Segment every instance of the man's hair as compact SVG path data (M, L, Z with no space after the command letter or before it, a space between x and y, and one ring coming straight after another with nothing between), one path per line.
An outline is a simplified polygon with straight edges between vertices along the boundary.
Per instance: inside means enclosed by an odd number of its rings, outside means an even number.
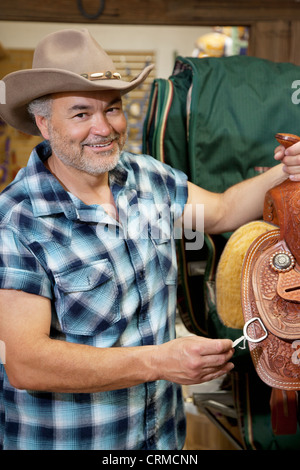
M47 95L36 99L29 103L28 107L28 111L34 121L35 121L35 116L38 115L42 116L48 119L49 118L51 117L52 107L52 100L51 96Z

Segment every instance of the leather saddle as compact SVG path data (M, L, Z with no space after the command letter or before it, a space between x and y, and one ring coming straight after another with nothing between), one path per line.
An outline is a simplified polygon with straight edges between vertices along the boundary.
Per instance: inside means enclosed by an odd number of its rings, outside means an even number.
M271 398L270 402L273 432L277 434L291 434L297 431L298 393L300 386L300 185L287 179L285 182L273 188L266 193L263 218L267 222L274 224L274 229L258 236L250 246L245 257L242 270L241 297L243 314L245 323L244 334L248 340L249 348L252 360L257 373L261 379L272 388Z

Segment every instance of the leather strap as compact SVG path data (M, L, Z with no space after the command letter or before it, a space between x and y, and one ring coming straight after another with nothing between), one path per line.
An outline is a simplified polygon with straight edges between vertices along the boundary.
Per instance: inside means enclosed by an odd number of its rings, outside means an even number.
M271 394L270 405L271 409L271 413L272 427L274 434L278 435L282 435L295 434L297 431L297 418L298 396L298 392L292 391L281 390L273 388Z

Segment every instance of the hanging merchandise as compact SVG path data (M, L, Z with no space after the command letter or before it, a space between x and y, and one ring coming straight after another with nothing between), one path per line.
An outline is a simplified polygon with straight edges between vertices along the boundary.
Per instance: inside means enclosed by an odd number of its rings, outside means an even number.
M199 58L206 57L220 57L236 55L246 55L248 44L248 28L240 26L233 27L229 26L223 27L217 26L212 28L212 32L208 33L197 38L195 44L195 48L192 55Z

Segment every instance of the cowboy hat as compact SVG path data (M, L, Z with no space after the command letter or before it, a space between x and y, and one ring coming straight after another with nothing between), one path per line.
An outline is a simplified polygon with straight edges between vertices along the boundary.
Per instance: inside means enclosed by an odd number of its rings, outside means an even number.
M2 79L5 86L5 103L0 105L0 115L8 124L25 133L33 135L40 135L38 128L27 110L28 104L34 99L54 93L65 92L79 92L103 90L119 90L121 94L127 93L144 81L154 66L149 65L136 77L130 81L124 81L116 70L112 60L86 29L80 30L67 29L47 35L37 46L34 54L32 68L14 72L7 75Z

